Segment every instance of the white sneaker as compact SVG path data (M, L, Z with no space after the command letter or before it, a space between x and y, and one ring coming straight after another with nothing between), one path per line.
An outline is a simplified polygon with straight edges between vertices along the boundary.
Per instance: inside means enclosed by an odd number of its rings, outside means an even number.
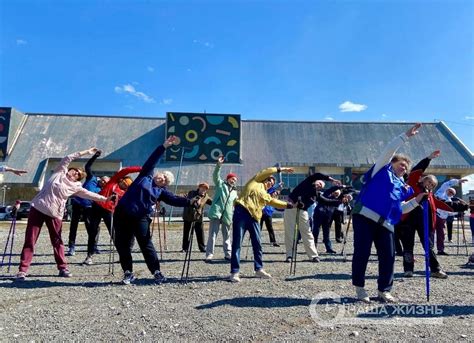
M20 272L22 271L18 272L15 279L18 281L22 281L26 280L27 274L26 272Z
M92 265L93 263L92 258L89 256L87 256L83 263L85 265Z
M387 291L383 292L379 291L378 294L379 297L383 300L388 303L395 303L396 301L396 299Z
M356 293L357 299L358 299L366 303L370 303L371 301L367 292L363 287L356 286Z
M239 278L239 274L238 272L236 273L231 273L229 277L229 281L232 282L236 283L241 281L240 276Z
M206 256L205 261L206 262L211 262L213 259L213 254L210 254Z
M259 278L268 279L272 278L272 276L263 269L258 269L260 270L255 271L255 277Z

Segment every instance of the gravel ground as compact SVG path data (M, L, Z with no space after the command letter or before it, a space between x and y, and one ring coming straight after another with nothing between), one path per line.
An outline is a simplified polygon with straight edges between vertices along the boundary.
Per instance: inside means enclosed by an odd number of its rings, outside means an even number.
M221 246L217 247L216 259L211 265L203 262L203 253L193 251L189 281L185 286L179 282L184 256L180 251L181 231L178 227L168 230L168 249L163 256L162 270L169 282L159 286L155 286L139 252L134 253L137 282L130 286L121 285L121 273L119 264L115 264L115 276L108 275L108 247L103 229L103 253L95 256L95 265L84 266L86 234L81 226L78 235L78 253L69 259L72 278L67 279L58 277L46 228L40 235L29 278L24 282L15 282L12 277L17 271L25 224L18 222L12 269L8 274L5 266L0 271L0 341L163 341L167 340L198 341L380 341L474 341L474 290L473 283L474 269L465 266L467 259L463 245L458 256L456 245L448 243L446 251L452 255L440 257L442 265L449 275L447 280L431 279L431 301L426 303L422 253L417 243L417 272L412 279L403 279L401 260L397 257L393 294L401 300L396 306L385 306L375 298L377 265L376 256L372 256L368 269L367 288L374 297L373 306L363 305L355 301L350 279L352 244L349 236L347 261L340 255L334 256L321 254L321 263L310 263L301 252L298 257L296 276L289 278L289 265L284 262L284 249L264 244L264 268L273 275L273 280L252 279L253 265L252 261L244 261L241 267L242 283L233 284L225 280L229 272L229 264L224 261ZM0 225L0 241L3 250L10 224L3 221ZM69 228L65 222L63 236L66 240ZM332 296L341 296L342 306ZM263 240L268 243L268 235L264 231ZM341 250L342 244L334 244L337 251ZM277 237L283 239L283 232L277 231ZM281 231L281 223L276 223L277 229Z

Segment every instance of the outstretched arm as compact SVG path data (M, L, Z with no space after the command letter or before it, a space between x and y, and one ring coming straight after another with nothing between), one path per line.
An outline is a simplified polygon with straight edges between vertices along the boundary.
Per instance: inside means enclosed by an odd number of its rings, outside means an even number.
M1 166L0 168L0 172L11 172L19 176L22 176L20 175L24 174L28 172L25 170L21 170L9 167L10 166Z
M163 154L167 148L174 144L176 141L177 136L170 136L170 137L166 139L164 143L156 148L155 150L149 157L143 165L141 170L140 175L144 176L145 175L150 175L152 174L154 169L160 158Z
M384 166L389 163L391 159L395 153L400 147L404 143L410 138L417 134L418 130L421 126L421 123L417 123L403 134L396 137L386 146L376 161L371 175L372 177Z

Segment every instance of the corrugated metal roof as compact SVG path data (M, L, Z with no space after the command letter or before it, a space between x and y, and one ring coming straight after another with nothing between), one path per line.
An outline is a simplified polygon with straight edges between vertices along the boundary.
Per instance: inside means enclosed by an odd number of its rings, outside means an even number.
M330 166L351 167L368 166L372 164L387 142L410 127L413 123L313 122L295 122L242 120L242 165L224 165L223 174L231 171L239 174L243 183L261 169L273 165L279 162L283 165L302 166ZM36 183L47 159L53 157L61 157L69 153L95 146L103 150L103 157L107 159L122 160L124 166L142 164L153 150L165 140L165 118L142 118L46 114L27 114L23 128L19 123L22 115L15 113L17 118L13 127L22 129L19 136L5 163L13 167L28 169L29 173L21 178L10 174L6 175L4 182L23 183ZM441 157L433 161L431 166L435 168L447 168L474 169L474 157L443 123L425 123L419 134L400 150L411 157L416 161L429 155L433 150L442 149ZM201 180L210 180L214 164L194 164L185 163L182 168L180 184L194 184ZM178 163L162 163L160 167L168 169L176 174L178 170Z

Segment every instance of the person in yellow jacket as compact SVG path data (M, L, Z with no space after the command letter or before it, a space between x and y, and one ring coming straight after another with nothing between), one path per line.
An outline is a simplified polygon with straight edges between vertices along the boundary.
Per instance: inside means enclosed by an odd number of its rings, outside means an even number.
M289 208L293 208L294 205L274 198L266 191L275 184L275 177L271 174L282 172L293 172L293 168L279 168L273 167L262 170L249 181L248 181L240 195L236 201L233 216L233 224L231 260L231 274L229 280L232 282L239 282L240 256L241 246L245 231L249 231L254 257L254 262L255 276L261 278L271 278L270 274L263 270L262 251L260 232L260 222L263 207L267 205L282 209Z

